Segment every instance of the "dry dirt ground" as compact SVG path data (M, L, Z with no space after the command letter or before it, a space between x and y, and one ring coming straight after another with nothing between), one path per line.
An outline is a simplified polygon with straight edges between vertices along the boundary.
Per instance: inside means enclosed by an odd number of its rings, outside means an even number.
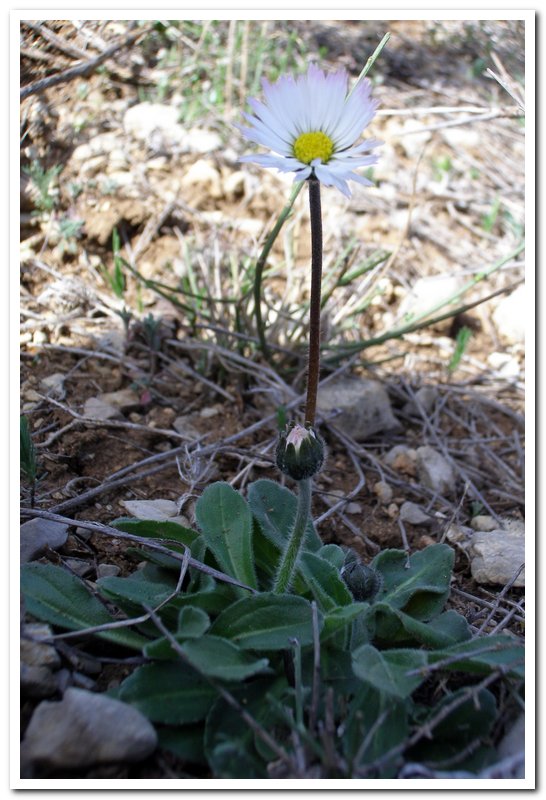
M22 24L21 79L30 89L21 106L21 410L28 418L40 465L34 505L74 520L110 521L126 514L125 500L175 500L191 524L193 500L210 480L225 479L242 491L256 477L276 477L272 458L277 409L303 390L309 230L304 191L270 257L263 293L274 367L259 352L246 277L288 195L291 182L236 160L246 147L235 127L256 67L245 50L233 50L233 36L262 37L300 64L315 58L326 68L345 66L355 78L385 31L393 36L371 72L381 107L369 133L385 142L371 189L356 187L352 201L324 191L325 273L330 288L324 311L325 356L335 355L334 347L378 337L400 323L402 305L418 279L447 275L460 288L500 259L507 262L454 303L463 307L491 294L495 297L434 325L361 349L354 357L325 362L324 377L333 369L382 381L401 427L358 442L323 423L330 456L314 496L314 512L323 541L351 545L369 560L379 548L407 546L411 551L444 539L451 523L466 528L477 513L524 519L523 468L523 341L510 327L504 329L496 308L522 280L523 138L518 80L523 72L523 29L516 23L348 22L242 23L235 30L226 22L207 31L181 27L168 34L147 24L51 22ZM522 636L523 589L478 584L472 577L468 549L454 536L457 558L451 603L479 628L489 613L488 630L507 628ZM441 498L421 485L411 465L387 466L382 457L396 445L433 446L448 454L457 472L453 494ZM117 564L123 575L135 568L121 541L98 535L83 538L74 526L64 549L42 555L56 563L79 558L84 576L93 582L99 564ZM190 140L175 140L171 132L131 128L126 112L143 101L181 108L179 119ZM87 62L117 43L115 55L78 76L33 92L35 83ZM116 415L106 420L88 418L90 399L127 389ZM114 275L113 234L117 231L126 265L124 296L117 298L106 275ZM428 526L400 522L400 506L410 499L432 515ZM434 389L433 412L410 414L407 404L422 385ZM338 278L382 250L391 256L347 285ZM117 776L162 776L162 767L157 763L118 769ZM456 368L448 370L462 326L473 334ZM97 679L102 688L121 678L110 666ZM382 502L375 485L382 479L392 485L392 497ZM29 483L22 480L22 503L30 505ZM23 720L27 720L34 701L23 701ZM355 311L359 291L369 302Z

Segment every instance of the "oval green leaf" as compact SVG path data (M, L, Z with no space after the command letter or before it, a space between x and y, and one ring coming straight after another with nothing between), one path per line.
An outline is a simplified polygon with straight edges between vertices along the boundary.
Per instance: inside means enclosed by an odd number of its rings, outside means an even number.
M312 609L309 601L301 597L290 595L278 595L270 593L264 593L239 600L222 612L211 627L211 634L229 639L243 649L260 650L281 650L290 646L290 639L297 638L302 646L313 643ZM318 611L319 631L323 624L322 615Z

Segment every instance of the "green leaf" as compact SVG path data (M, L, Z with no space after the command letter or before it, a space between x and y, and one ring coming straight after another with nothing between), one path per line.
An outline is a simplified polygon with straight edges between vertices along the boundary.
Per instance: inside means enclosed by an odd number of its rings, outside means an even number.
M250 484L248 491L248 500L252 513L258 521L264 534L269 541L274 544L279 552L283 551L292 528L296 516L297 498L291 491L270 480L262 479ZM306 536L304 542L304 549L315 553L322 547L322 543L315 530L312 520L310 518L306 531Z
M450 660L450 663L443 668L453 671L463 671L474 674L485 675L500 667L504 668L512 677L524 679L524 671L525 649L523 645L510 636L501 634L492 636L486 636L429 653L429 662L434 663L438 661Z
M257 588L252 549L252 518L249 507L243 498L227 483L217 482L207 488L196 504L196 518L207 546L211 550L221 569L241 582L253 588Z
M261 650L281 650L289 647L290 639L297 638L302 646L313 643L312 611L310 602L304 598L292 595L278 595L270 593L263 593L238 600L223 611L212 625L211 634L229 639L239 645L242 649ZM318 612L319 632L323 623L322 615Z
M440 613L449 595L451 574L454 561L454 551L449 546L442 544L435 544L413 554L409 560L409 567L406 552L398 550L386 550L377 555L370 565L384 576L384 586L377 599L403 611L417 619L428 620Z
M204 752L204 728L203 724L177 727L163 727L158 729L158 740L159 748L166 750L186 762L206 766L207 762Z
M21 569L21 589L25 602L26 610L32 615L39 619L54 625L71 630L80 630L110 623L115 621L100 601L89 592L82 580L74 576L62 568L50 564L33 563L23 565ZM148 641L128 628L121 628L97 633L98 637L139 650Z
M371 645L365 644L353 652L352 659L353 671L358 678L378 690L400 699L406 699L425 679L427 674L408 675L409 672L427 665L427 658L426 653L416 650L392 650L381 652Z
M477 693L476 697L466 689L462 688L446 696L430 711L425 723L431 720L453 704L459 698L468 695L468 699L463 703L455 708L434 727L434 737L445 741L454 740L461 745L479 737L485 737L489 734L496 716L496 701L494 695L486 689L482 689Z
M230 706L221 696L215 703L207 716L204 739L206 756L215 778L241 778L246 779L267 777L266 766L256 749L253 731L237 711ZM271 679L262 679L235 688L233 693L238 702L256 719L262 714L267 707L263 700L272 684ZM270 724L266 721L265 726L270 733Z
M180 634L176 634L174 638L179 648L175 649L167 637L163 637L145 646L144 651L146 656L153 659L168 660L174 660L180 657L179 652L183 653L191 664L200 674L226 681L240 681L267 669L269 663L267 659L256 659L250 656L232 642L217 636L207 635L194 639L185 638Z
M101 594L108 599L112 600L122 608L138 609L141 613L143 606L154 608L160 604L172 594L172 590L167 586L142 580L112 576L97 579L97 586Z
M178 552L184 552L186 546L190 549L192 557L202 562L205 551L205 542L198 532L171 521L141 520L129 518L121 518L113 521L112 526L127 533L151 539L170 540L165 542L165 546ZM181 547L174 546L172 541L180 543Z
M397 643L416 642L430 648L443 648L471 638L471 631L464 617L452 610L443 613L428 623L417 620L400 610L383 602L372 605L367 613L367 617L370 633L374 639L391 645Z
M210 626L210 620L208 616L202 609L191 606L185 606L180 611L178 617L178 629L174 637L178 644L182 645L186 640L201 637ZM161 637L146 645L144 649L144 654L150 658L155 658L165 660L173 660L179 657L167 637Z
M228 681L239 681L263 671L268 667L268 660L263 658L257 660L247 654L231 641L212 635L206 635L198 639L187 640L180 648L197 671L202 674Z
M335 608L325 613L324 620L324 626L320 638L321 642L325 642L337 633L343 630L353 623L369 607L367 603L351 603L353 604Z
M35 481L37 474L37 463L35 447L31 435L27 417L22 415L20 418L20 464L21 470L27 479L31 481Z
M223 583L217 582L209 575L203 576L206 580L200 583L198 590L185 592L180 594L173 600L172 605L179 609L189 606L193 606L198 608L211 615L217 615L233 602L235 597L235 588Z
M217 696L216 691L188 665L178 662L157 663L143 666L136 669L119 687L119 699L135 707L152 721L172 725L179 725L197 722L203 719Z
M388 694L378 691L374 686L361 684L360 690L356 692L348 707L342 728L342 737L343 753L354 771L383 757L387 753L405 741L409 734L408 711L408 701L402 701ZM399 769L398 758L396 754L378 770L374 770L373 777L384 778L395 778ZM367 747L363 746L367 739Z
M180 611L178 621L178 635L188 638L198 638L203 635L210 625L210 620L208 616L202 609L188 605L183 607Z
M446 762L452 764L451 769L477 771L498 760L498 756L490 746L489 740L493 726L497 717L497 707L494 695L486 689L482 689L477 692L470 692L469 689L462 688L443 697L433 708L429 709L421 721L423 725L429 726L432 738L419 742L412 750L412 759L418 763L424 761L433 768L436 763L441 770ZM466 697L466 699L449 712L449 707ZM438 725L431 724L435 719L439 720ZM481 741L481 746L477 745Z
M328 611L340 606L346 606L353 603L353 598L339 574L339 570L327 561L311 552L303 552L300 557L298 567L306 585L311 592L321 610Z
M324 559L330 563L339 571L340 571L344 564L346 554L340 546L335 544L326 544L328 545L323 545L317 553L320 558Z

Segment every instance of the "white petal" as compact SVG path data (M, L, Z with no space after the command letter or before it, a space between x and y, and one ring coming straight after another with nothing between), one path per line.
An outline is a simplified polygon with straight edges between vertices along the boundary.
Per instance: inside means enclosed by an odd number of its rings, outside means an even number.
M347 183L342 179L337 176L326 166L319 166L315 168L315 173L318 179L326 186L333 186L340 190L346 197L351 197L351 193Z

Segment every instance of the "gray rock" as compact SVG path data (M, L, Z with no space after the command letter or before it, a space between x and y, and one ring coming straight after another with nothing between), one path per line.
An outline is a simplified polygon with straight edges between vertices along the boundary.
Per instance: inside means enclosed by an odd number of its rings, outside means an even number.
M39 557L48 547L52 549L57 550L65 544L68 536L68 525L43 519L35 518L23 524L20 529L20 555L21 563L25 563L33 560Z
M195 128L188 130L179 122L179 112L176 107L164 104L144 102L133 106L125 112L123 123L125 131L136 138L145 142L148 146L157 151L176 149L183 152L206 153L219 148L222 143L221 137L216 133L205 129Z
M36 708L28 726L21 750L24 763L45 766L51 768L80 767L122 761L137 761L150 755L157 745L157 734L150 722L137 710L126 704L106 696L71 687L66 692L61 702L42 702Z
M423 386L415 393L415 397L411 399L404 405L403 410L406 414L420 417L424 413L428 415L432 412L437 398L437 392L435 388L427 386Z
M20 653L21 661L30 666L43 666L53 669L58 669L61 664L61 660L54 646L44 641L37 641L40 639L46 639L52 636L52 631L49 625L39 623L25 624L20 643Z
M447 529L445 533L445 536L448 541L463 546L467 537L462 527L455 524L451 524Z
M523 521L519 519L514 518L502 517L501 520L502 525L502 529L523 536L525 535L525 525Z
M417 504L410 501L405 501L400 508L400 517L403 521L413 525L423 526L424 525L430 525L434 520Z
M416 450L405 445L396 445L383 456L384 464L399 472L405 473L411 476L416 476L416 469L417 455Z
M498 747L498 754L500 759L505 759L516 756L520 754L525 754L525 717L522 713L515 721L504 736ZM523 758L516 776L521 778L525 777L525 764Z
M93 564L89 561L84 559L74 558L67 558L65 562L66 566L76 575L80 577L84 577L88 575L92 572L93 568Z
M473 517L470 523L471 528L476 531L485 532L489 532L493 531L497 527L497 523L494 518L488 515L478 515Z
M100 564L97 568L97 577L99 578L117 576L120 574L120 567L116 565L112 564Z
M84 403L83 417L102 421L122 417L121 412L137 407L141 406L140 397L134 390L127 388L115 392L105 393L90 398Z
M407 316L411 318L426 314L438 306L441 302L446 301L458 291L462 285L461 281L457 276L443 275L420 278L412 285L411 289L401 301L398 314L400 319Z
M385 481L379 481L374 484L373 490L382 504L387 505L392 501L393 495L393 490L391 486Z
M525 536L520 532L501 530L495 530L490 532L476 532L472 537L469 550L471 558L471 569L472 577L480 584L506 585L513 578L516 571L525 561ZM522 571L513 585L522 588L525 584L525 570Z
M319 413L334 423L340 430L358 441L364 441L373 435L382 431L395 429L401 426L394 416L386 390L379 382L362 378L344 378L330 383L320 389L317 406Z
M525 339L525 331L528 314L528 300L527 293L525 285L520 285L509 295L501 300L498 304L493 314L493 321L500 335L512 343L524 343Z
M173 501L166 499L157 499L155 500L132 500L122 501L122 504L130 514L139 519L163 521L168 520L173 520L178 512L178 505Z
M42 698L49 697L57 692L58 688L58 683L57 676L46 666L30 665L26 663L20 663L20 684L21 692L28 697L37 698Z
M418 477L421 483L433 491L443 495L449 495L453 493L455 482L455 474L453 469L445 457L433 448L429 446L424 446L417 449L417 471Z
M193 417L190 415L177 416L172 424L173 428L180 434L186 436L191 440L198 439L202 436L201 432L196 428L193 422Z
M90 141L75 148L71 156L74 161L87 162L92 158L110 153L119 147L119 135L117 133L107 132L93 137Z
M518 378L523 371L523 366L518 358L508 353L494 352L487 357L487 363L495 370L497 377L506 378L504 379Z
M122 417L120 410L111 404L107 403L99 397L91 397L84 403L83 416L89 419L104 421Z
M65 390L64 381L66 376L62 373L55 373L46 377L40 381L40 387L42 391L52 397L60 400L64 399L66 393Z

